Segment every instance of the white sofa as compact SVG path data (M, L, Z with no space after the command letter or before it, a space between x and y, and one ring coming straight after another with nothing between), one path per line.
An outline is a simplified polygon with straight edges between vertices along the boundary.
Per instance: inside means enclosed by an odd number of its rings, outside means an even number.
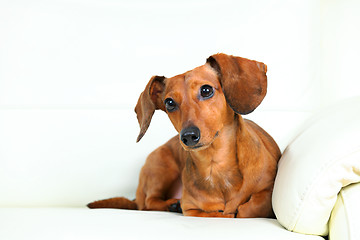
M359 239L360 209L358 205L360 194L360 146L358 141L360 133L360 98L356 98L328 108L311 117L298 128L297 135L286 148L280 162L273 195L273 204L277 219L225 219L185 217L177 213L103 209L89 210L85 206L88 202L102 198L123 195L133 198L140 168L152 142L158 142L162 135L171 135L173 131L164 114L158 114L144 139L143 143L135 144L137 126L135 114L130 110L100 110L96 111L78 110L12 110L2 111L1 119L2 133L1 154L2 158L1 179L0 239L168 239L218 239L239 237L243 239L319 239L330 234L331 240ZM263 121L278 117L274 113L266 112L254 116L259 120L264 117ZM22 148L15 148L21 144Z
M13 0L0 2L0 240L40 239L225 239L326 239L327 234L331 240L359 240L360 207L359 162L360 82L358 70L360 16L358 12L360 2L355 0L253 1L162 1L64 0L42 1ZM273 196L273 204L277 219L216 219L184 217L180 214L104 209L90 210L85 207L90 201L117 196L134 198L140 169L149 153L176 133L165 113L156 112L148 131L139 144L135 143L139 128L133 109L140 93L152 75L173 76L203 64L208 56L218 52L241 56L265 62L268 67L268 93L260 107L246 117L252 119L272 135L284 153L280 163Z

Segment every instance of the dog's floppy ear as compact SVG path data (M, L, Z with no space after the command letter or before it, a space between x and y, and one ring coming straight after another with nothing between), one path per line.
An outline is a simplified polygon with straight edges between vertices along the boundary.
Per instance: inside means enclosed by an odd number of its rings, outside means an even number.
M164 110L164 104L162 103L161 96L162 92L164 91L165 83L164 84L165 77L161 76L153 76L150 80L145 89L141 94L136 105L135 110L140 127L140 132L137 139L138 143L144 135L148 128L150 124L153 115L156 109L160 109Z
M224 94L229 105L237 114L248 114L255 110L257 106L261 103L267 92L267 75L266 77L267 66L263 63L239 57L237 57L220 53L211 56L207 59L207 63L214 69L217 71Z

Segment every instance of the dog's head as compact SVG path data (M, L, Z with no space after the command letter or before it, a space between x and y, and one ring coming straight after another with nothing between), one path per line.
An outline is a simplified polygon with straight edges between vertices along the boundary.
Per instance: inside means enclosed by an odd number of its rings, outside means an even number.
M231 123L234 119L234 114L247 114L255 110L265 96L267 88L266 65L256 61L224 54L215 54L208 58L206 64L203 65L183 74L170 78L155 76L151 78L145 89L140 96L135 109L141 130L137 140L138 141L142 138L149 126L155 110L159 109L166 111L171 121L175 128L179 133L181 143L185 150L191 150L204 148L210 145L224 126Z

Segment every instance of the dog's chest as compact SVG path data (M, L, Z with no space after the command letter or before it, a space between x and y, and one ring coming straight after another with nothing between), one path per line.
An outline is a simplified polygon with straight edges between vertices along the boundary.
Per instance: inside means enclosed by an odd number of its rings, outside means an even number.
M201 176L197 176L196 180L192 182L193 185L190 189L196 188L197 190L190 191L192 194L195 201L196 198L196 205L202 210L212 212L210 211L224 210L226 202L230 201L234 195L236 195L240 191L242 184L242 179L240 173L234 169L222 169L221 167L215 164L207 170L207 174Z
M241 184L241 177L237 167L230 168L225 168L220 164L214 163L212 164L211 164L203 180L205 185L208 185L208 187L218 192L224 193L230 191L232 191L238 188L239 188L239 184Z
M242 180L240 172L235 161L217 161L217 159L210 159L207 163L202 165L201 168L198 164L197 166L193 163L189 168L188 174L188 179L192 181L186 181L196 188L196 189L210 193L214 196L219 194L219 197L222 197L228 193L239 190L241 186Z

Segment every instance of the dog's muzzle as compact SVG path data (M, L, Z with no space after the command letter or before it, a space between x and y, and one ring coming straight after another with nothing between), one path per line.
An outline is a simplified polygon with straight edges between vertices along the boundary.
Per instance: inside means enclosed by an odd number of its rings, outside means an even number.
M195 127L196 126L192 126L181 130L180 134L180 138L181 140L186 146L191 147L195 146L199 141L200 139L200 132L199 128Z

